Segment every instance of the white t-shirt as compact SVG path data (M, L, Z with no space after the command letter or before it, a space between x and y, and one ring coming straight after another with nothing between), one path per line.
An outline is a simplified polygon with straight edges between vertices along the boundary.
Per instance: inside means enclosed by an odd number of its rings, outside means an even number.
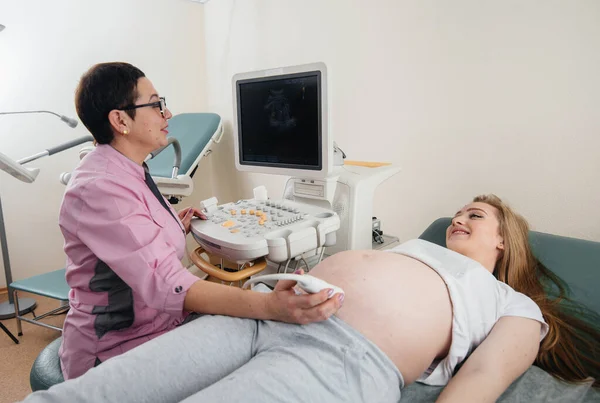
M497 280L492 274L479 263L463 255L425 240L415 239L404 243L387 251L412 257L426 264L436 271L446 283L453 306L452 339L449 354L421 376L417 381L425 384L441 386L446 385L452 377L456 367L467 358L488 335L497 321L504 316L517 316L537 320L542 324L540 340L544 338L548 331L548 326L545 322L540 309L530 298L514 290L506 284Z

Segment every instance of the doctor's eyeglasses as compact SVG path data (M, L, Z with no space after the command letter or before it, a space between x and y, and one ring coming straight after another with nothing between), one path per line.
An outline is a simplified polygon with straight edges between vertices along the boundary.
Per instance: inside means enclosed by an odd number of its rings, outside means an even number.
M160 112L163 117L165 117L166 106L166 102L165 97L161 97L160 96L159 101L155 102L137 105L132 105L121 108L118 110L131 110L144 107L155 107L160 108Z

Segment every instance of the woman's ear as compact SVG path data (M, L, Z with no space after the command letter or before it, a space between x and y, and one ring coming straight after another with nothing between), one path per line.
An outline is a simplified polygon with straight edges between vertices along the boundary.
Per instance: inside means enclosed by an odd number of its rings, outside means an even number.
M497 247L497 249L502 250L503 252L504 248L505 250L503 240L501 239Z
M129 131L128 122L125 114L121 111L115 110L109 111L108 118L109 122L115 133L128 135Z

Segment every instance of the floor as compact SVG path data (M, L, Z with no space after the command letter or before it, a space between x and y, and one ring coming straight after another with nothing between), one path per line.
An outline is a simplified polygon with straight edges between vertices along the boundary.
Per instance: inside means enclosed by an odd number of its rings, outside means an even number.
M48 344L60 336L60 333L54 330L22 322L23 336L17 336L16 319L6 319L1 322L19 339L19 344L15 344L1 329L0 334L0 403L5 403L19 401L26 397L31 391L29 383L29 375L31 367L37 356ZM35 310L38 315L59 307L59 301L26 293L19 293L24 297L34 298L38 304ZM42 321L61 328L66 314L47 317ZM0 303L8 300L8 294L0 294Z

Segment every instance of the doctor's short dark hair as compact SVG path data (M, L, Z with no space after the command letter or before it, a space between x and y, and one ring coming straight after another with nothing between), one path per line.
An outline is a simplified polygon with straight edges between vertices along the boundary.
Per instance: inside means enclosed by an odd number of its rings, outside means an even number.
M75 105L78 116L82 122L90 132L98 144L110 144L114 138L114 134L107 116L111 110L122 108L128 105L132 105L138 97L137 84L138 80L145 75L141 70L131 64L120 62L99 63L91 67L81 78L75 94ZM127 110L126 112L133 120L135 117L135 110Z

